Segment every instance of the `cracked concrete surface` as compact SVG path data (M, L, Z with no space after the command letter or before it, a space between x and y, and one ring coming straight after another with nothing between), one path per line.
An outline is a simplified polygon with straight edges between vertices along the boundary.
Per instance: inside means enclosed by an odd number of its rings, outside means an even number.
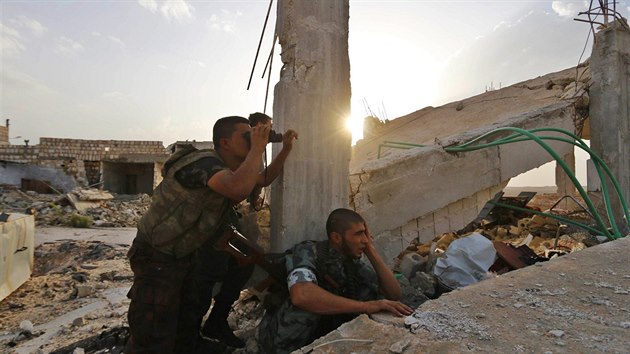
M412 316L401 318L384 315L361 316L296 352L301 353L450 353L472 352L583 353L627 353L630 346L630 238L626 237L515 271L449 293L421 305Z

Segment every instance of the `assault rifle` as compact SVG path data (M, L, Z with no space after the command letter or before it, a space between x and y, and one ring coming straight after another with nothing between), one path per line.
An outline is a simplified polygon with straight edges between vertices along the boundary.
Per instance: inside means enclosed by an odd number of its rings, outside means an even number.
M256 244L248 239L237 230L234 226L230 224L217 242L217 249L225 251L234 257L238 265L243 266L251 264L256 264L268 273L273 279L281 284L286 283L286 269L284 263L284 253L265 254L261 248Z

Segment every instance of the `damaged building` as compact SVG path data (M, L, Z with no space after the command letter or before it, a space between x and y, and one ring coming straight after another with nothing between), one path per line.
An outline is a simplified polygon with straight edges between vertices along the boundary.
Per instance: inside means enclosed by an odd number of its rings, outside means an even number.
M23 190L29 190L41 193L65 193L77 187L95 187L119 194L152 194L153 189L161 180L160 172L164 162L170 154L160 141L89 140L41 137L39 144L31 145L26 140L24 145L9 144L9 120L0 132L0 137L5 136L4 143L0 145L0 184L18 186Z

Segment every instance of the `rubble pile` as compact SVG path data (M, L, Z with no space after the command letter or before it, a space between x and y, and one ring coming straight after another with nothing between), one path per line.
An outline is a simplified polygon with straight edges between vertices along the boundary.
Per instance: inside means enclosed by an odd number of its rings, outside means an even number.
M78 189L63 195L53 194L40 194L30 191L24 192L18 189L3 186L0 190L0 210L7 212L16 212L34 214L37 226L101 227L135 227L138 221L148 208L152 199L148 194L128 195L113 195L107 192L94 189Z
M56 350L88 337L101 335L105 331L125 325L128 302L125 296L132 282L132 274L125 256L129 246L109 244L97 241L72 241L44 243L35 249L35 264L31 279L0 303L0 352L22 344L35 342L43 338L41 345L45 345L42 353Z
M244 354L249 353L258 353L258 343L257 338L258 326L262 319L265 310L260 300L248 290L243 290L239 299L234 305L228 319L229 324L232 328L236 329L235 334L246 341L246 347L241 349L237 349L226 347L223 352L228 353Z
M511 263L512 269L499 259L504 256L506 247L508 254L514 252L516 258L527 259L531 262L520 266L532 264L539 261L544 261L605 242L606 238L602 236L597 237L582 229L575 226L562 224L552 217L519 211L502 207L494 207L487 214L480 217L458 232L450 232L439 235L429 242L420 243L416 239L397 257L395 269L400 273L404 290L408 284L411 292L415 289L420 290L427 298L436 298L444 292L453 289L444 289L434 273L436 262L448 249L454 241L473 235L481 235L493 242L497 251L497 261L483 278L489 278L516 268ZM586 224L592 220L586 212L573 212L557 209L552 213ZM502 198L503 203L518 205L537 212L541 211L541 207L525 205L531 198L525 200ZM414 298L406 298L406 302L421 301L416 294ZM503 248L501 244L509 245ZM549 214L549 209L544 212Z

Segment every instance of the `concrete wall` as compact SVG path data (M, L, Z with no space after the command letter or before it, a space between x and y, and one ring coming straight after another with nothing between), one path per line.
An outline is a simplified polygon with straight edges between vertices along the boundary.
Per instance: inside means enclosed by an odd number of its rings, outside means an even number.
M103 162L103 188L109 191L120 194L136 194L141 193L152 194L154 177L154 164L119 163L107 162Z
M351 142L351 134L345 127L345 121L350 113L350 72L348 51L349 0L318 0L300 1L280 0L277 5L278 11L277 33L282 50L281 58L283 63L280 80L275 87L273 112L274 128L281 132L293 128L299 133L299 137L280 177L272 186L271 247L274 251L283 250L302 240L325 238L325 222L329 213L335 208L348 206L348 176ZM273 152L277 154L281 146L274 143Z
M0 162L0 184L4 184L20 186L22 179L31 179L45 181L49 182L53 188L61 192L68 192L77 186L75 179L66 174L61 170L50 167L6 162Z
M380 233L374 237L374 242L384 259L390 266L394 264L394 258L398 255L415 240L421 243L425 243L444 233L450 232L454 232L461 229L477 217L486 203L490 200L507 185L507 181L502 184L480 191L469 197L461 199L444 207L417 218L415 218L400 227Z
M471 140L499 126L491 126L442 140L442 144L413 149L396 156L366 163L360 172L350 175L353 207L368 220L372 232L376 237L384 256L388 261L407 245L409 239L417 237L426 240L445 232L458 230L474 219L483 204L504 187L511 178L554 159L534 142L521 142L469 152L453 154L445 152L442 147ZM574 109L569 101L555 104L503 121L500 125L529 129L540 127L556 127L573 132ZM550 142L551 147L561 157L573 151L573 145L557 142Z

